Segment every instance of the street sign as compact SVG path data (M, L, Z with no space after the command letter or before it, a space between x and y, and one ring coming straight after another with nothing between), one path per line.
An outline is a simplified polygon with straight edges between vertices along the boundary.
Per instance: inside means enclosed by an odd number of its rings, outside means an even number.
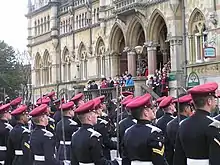
M197 76L196 72L191 72L188 77L187 84L188 88L194 87L195 86L200 85L200 81L198 75Z
M216 49L213 47L205 47L204 50L204 57L207 58L215 58L216 56Z

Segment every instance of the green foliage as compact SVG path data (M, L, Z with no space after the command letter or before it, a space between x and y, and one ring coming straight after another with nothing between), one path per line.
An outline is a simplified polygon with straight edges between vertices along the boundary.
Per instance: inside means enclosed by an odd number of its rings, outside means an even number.
M5 93L10 96L9 97L13 98L17 96L21 90L21 84L27 84L27 80L24 77L24 72L23 67L21 63L19 63L17 58L18 56L13 48L13 47L10 46L3 41L0 41L0 98L3 99L3 95L5 94L3 92L5 88Z

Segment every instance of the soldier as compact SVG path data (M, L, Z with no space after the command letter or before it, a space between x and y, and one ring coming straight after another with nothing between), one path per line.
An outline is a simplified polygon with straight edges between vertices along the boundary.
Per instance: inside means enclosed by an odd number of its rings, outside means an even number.
M179 126L179 122L180 122L190 116L191 116L192 112L191 106L190 103L192 100L191 96L190 95L187 95L183 96L178 99L174 100L174 102L179 102L179 114L181 114L174 119L170 121L167 125L167 138L165 146L165 152L166 158L169 164L172 165L173 163L173 159L175 146L175 142L177 133Z
M194 164L203 165L219 165L220 159L219 155L220 151L220 136L219 131L220 125L219 121L213 119L209 116L211 112L215 109L216 104L215 99L215 92L218 87L218 83L209 83L201 85L192 88L188 90L188 93L191 94L196 110L195 114L185 120L181 122L178 132L176 142L174 158L174 165L196 165Z
M4 165L5 163L6 157L6 153L7 147L6 147L9 134L9 131L11 131L13 127L9 124L9 120L11 119L10 108L10 103L3 105L0 107L0 165Z
M60 99L62 100L58 99L53 102L54 104L54 108L55 106L56 111L53 117L53 118L55 121L55 126L61 119L61 112L58 110L60 106L61 101L63 105L64 101L64 98Z
M82 126L78 131L74 133L72 137L71 146L72 156L71 165L87 165L85 164L92 165L118 165L118 163L116 160L112 161L105 159L103 155L102 149L101 138L101 134L94 130L93 127L97 122L97 113L94 109L94 104L95 104L93 100L91 100L78 107L75 111L76 114L78 114L78 117L82 124Z
M94 98L94 108L93 108L96 112L98 116L97 120L97 124L94 125L94 130L95 130L101 134L103 147L103 153L106 159L111 160L110 151L111 150L116 150L117 148L117 144L116 142L111 140L111 137L109 133L109 128L108 130L109 125L108 121L105 120L101 118L102 114L102 111L101 102L100 98L96 98L95 100Z
M159 108L159 105L161 101L165 98L167 97L165 96L161 97L156 100L156 102L158 106L156 113L156 119L157 119L161 118L164 114L164 113L163 109Z
M166 129L167 123L171 121L171 120L175 118L172 116L175 110L175 108L172 102L172 98L173 97L169 96L165 98L160 102L159 107L159 108L163 109L165 113L164 114L161 118L157 121L156 126L161 129L165 136L166 132Z
M64 123L65 140L64 138L63 140L63 134L62 127L63 129L62 121L60 121L57 123L56 130L57 148L58 149L57 158L57 159L62 161L65 160L70 161L70 155L71 147L70 149L71 144L71 140L72 134L78 130L78 124L74 121L72 119L74 115L74 109L75 111L74 103L72 102L67 102L69 103L62 104L60 108L59 107L59 112L62 108L63 112L64 119L63 117ZM64 146L65 145L66 153L66 157L65 159L64 150Z
M26 128L28 123L28 113L27 111L28 109L26 105L21 105L10 114L15 117L15 119L17 122L16 126L10 131L8 140L7 145L7 158L5 164L6 165L29 165L31 164L30 149L29 138L30 140L30 133L29 129Z
M22 97L19 97L15 99L10 102L10 103L12 110L11 111L15 110L21 103L22 101ZM14 127L17 123L16 124L16 120L13 115L11 121L10 119L10 124Z
M126 130L126 132L124 136L124 155L131 161L131 165L166 165L166 163L164 159L164 139L162 131L157 127L153 126L150 122L155 119L155 115L152 109L151 108L151 102L150 104L151 96L147 94L135 100L128 104L127 106L131 111L132 116L136 119L137 119L137 124L133 125L133 126Z
M48 109L48 105L44 104L42 104L30 112L29 115L32 116L32 120L35 125L35 128L31 135L30 140L30 145L31 149L34 159L33 164L36 165L68 165L69 163L65 161L63 162L59 161L55 159L55 138L53 134L50 131L46 130L46 126L48 125L48 116L49 114Z

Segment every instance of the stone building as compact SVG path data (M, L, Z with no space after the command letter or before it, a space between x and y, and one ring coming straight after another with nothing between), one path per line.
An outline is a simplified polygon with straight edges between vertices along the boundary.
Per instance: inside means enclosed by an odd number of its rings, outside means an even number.
M171 74L173 77L170 82L171 92L175 90L176 86L183 85L184 80L190 72L195 71L199 76L201 82L220 79L219 72L220 65L218 61L220 56L218 47L219 43L219 27L218 16L220 13L220 4L215 0L185 0L185 7L184 9L182 1L176 0L33 0L29 0L27 19L28 19L28 50L33 60L32 67L32 81L35 96L53 90L57 90L58 84L63 87L73 91L73 85L86 83L88 79L98 79L102 77L113 77L126 71L135 76L137 68L139 64L139 59L145 59L148 64L149 74L153 76L155 69L160 67L169 60L171 60ZM204 58L203 48L206 46L211 46L216 48L216 58Z

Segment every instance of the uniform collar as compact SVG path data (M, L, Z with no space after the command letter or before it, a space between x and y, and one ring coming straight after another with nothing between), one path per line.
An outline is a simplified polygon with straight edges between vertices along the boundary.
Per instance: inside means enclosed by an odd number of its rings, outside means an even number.
M36 125L36 128L39 129L45 129L47 127L40 125Z
M195 114L205 115L210 116L210 112L206 111L202 109L197 109Z
M164 115L172 116L172 114L168 112L165 112Z
M143 124L143 125L147 124L151 124L151 121L147 120L139 120L138 119L137 124Z
M93 128L93 126L89 124L82 124L82 128L87 128L85 129L89 128Z
M8 123L8 121L3 119L0 119L0 121L4 123Z
M182 120L186 119L188 117L186 116L185 116L181 114L180 114L179 118ZM177 115L177 117L178 117L178 116Z

